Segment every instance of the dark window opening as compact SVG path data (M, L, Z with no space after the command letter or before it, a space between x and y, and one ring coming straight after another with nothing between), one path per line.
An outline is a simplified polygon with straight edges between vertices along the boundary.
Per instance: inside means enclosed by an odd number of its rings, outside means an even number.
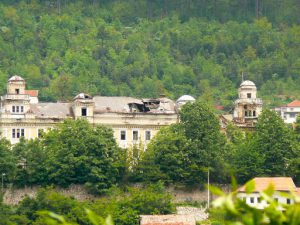
M12 138L18 138L26 136L25 135L24 129L12 129Z
M245 117L249 116L248 115L248 111L245 111Z
M138 131L133 131L133 140L137 141L138 139Z
M251 98L251 93L247 93L247 98Z
M20 93L20 89L15 89L15 93L18 94Z
M253 113L253 117L256 117L256 111L254 109Z
M287 199L287 204L291 204L291 199Z
M18 114L19 110L19 106L16 106L16 111Z
M126 131L121 131L120 138L122 140L126 140Z
M147 141L151 139L151 132L150 131L146 131L145 134L145 140L147 140Z
M250 203L254 203L254 197L250 197Z
M15 112L15 106L12 106L12 112Z
M24 112L24 107L22 106L20 106L20 112Z
M81 116L87 116L87 108L81 108Z

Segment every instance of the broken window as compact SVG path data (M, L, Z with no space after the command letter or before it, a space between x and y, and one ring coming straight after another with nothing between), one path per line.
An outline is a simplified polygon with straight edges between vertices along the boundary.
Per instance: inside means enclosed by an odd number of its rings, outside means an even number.
M81 107L81 116L87 116L87 108L83 107L82 109Z
M126 140L126 131L124 130L122 130L120 134L120 139L122 140Z
M138 131L133 131L133 140L136 141L138 140Z

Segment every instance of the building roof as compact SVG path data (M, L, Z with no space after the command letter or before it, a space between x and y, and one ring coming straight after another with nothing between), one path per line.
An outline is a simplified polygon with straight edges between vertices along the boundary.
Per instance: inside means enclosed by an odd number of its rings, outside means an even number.
M299 100L295 100L291 102L286 105L288 107L300 107L300 101Z
M71 116L71 107L72 103L62 103L59 102L55 103L45 103L31 104L30 107L31 111L38 117L47 118L66 118Z
M185 214L187 215L144 215L140 216L140 225L196 225L196 223L195 219L193 215Z
M249 80L247 80L243 81L240 85L240 87L245 86L257 86L254 84L255 83Z
M275 191L296 191L296 187L291 177L257 177L253 179L255 183L255 188L253 192L261 192L265 190L270 186L268 185L273 185ZM245 192L246 186L244 185L238 189L238 192Z
M21 76L16 75L12 76L8 81L10 82L17 81L25 81Z
M155 113L175 113L175 105L173 101L167 98L149 99L140 99L129 97L118 97L112 96L114 97L104 96L94 96L93 100L95 104L95 112L110 112L127 113L131 112L130 106L134 105L143 107L144 106L148 106L150 107L148 112ZM153 104L157 104L156 106L158 107L153 107L149 106L153 103Z
M32 97L38 97L38 92L40 91L36 90L25 90L25 94L30 95Z

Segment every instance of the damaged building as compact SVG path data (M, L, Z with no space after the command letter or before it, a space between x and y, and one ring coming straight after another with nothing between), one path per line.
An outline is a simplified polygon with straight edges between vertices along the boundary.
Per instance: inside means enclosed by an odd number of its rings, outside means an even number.
M13 76L8 80L7 87L7 94L1 97L0 126L1 135L13 144L18 143L21 137L28 139L38 138L42 133L52 128L57 124L68 118L75 119L86 118L92 125L104 125L113 128L115 138L120 147L125 148L141 144L145 146L157 132L160 128L178 122L177 109L177 104L164 96L158 98L148 99L141 99L129 97L121 97L93 96L83 93L78 94L71 102L38 102L38 90L26 90L25 80L19 76Z
M259 98L257 98L257 90L256 85L251 81L247 80L242 82L239 88L238 93L238 99L234 103L234 108L229 114L225 114L221 116L221 121L223 129L230 122L234 123L238 127L246 129L254 129L256 123L258 118L262 111L263 101Z

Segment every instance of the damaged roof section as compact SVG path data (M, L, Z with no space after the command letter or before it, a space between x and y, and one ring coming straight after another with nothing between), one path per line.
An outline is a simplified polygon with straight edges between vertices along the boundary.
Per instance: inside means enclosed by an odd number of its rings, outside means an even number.
M130 97L113 97L95 96L93 99L95 103L95 113L113 112L122 113L175 113L175 105L173 101L169 99L165 98L145 99L138 99Z

